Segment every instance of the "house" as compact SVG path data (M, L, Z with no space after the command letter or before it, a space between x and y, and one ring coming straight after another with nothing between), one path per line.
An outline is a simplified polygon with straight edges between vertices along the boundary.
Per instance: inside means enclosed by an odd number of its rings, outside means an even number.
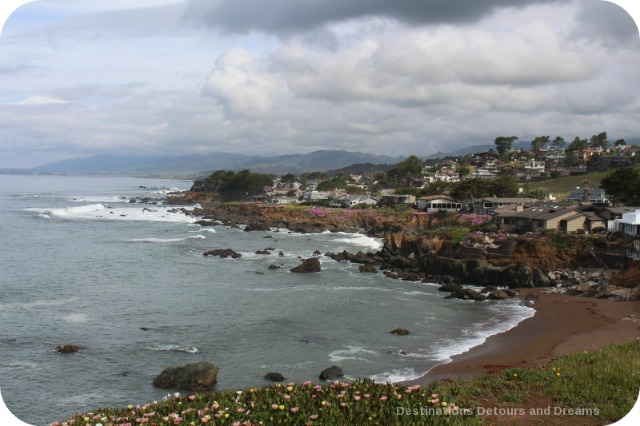
M362 204L370 206L374 206L378 205L379 199L366 195L350 195L346 197L343 203L343 207L349 208L359 204Z
M563 219L572 218L576 213L574 208L561 208L557 206L530 207L525 209L523 206L516 206L514 212L514 207L509 207L496 210L494 216L494 221L502 232L531 232L545 230L561 230L561 222ZM572 226L578 226L576 221Z
M535 171L539 173L544 173L545 171L545 162L533 160L531 160L524 164L524 169L527 170L531 171Z
M293 197L279 196L281 197L271 197L266 199L266 203L271 204L279 204L277 205L292 204L297 203L299 202L297 198Z
M416 199L414 195L400 194L390 194L386 195L382 195L381 204L392 207L401 206L411 205L415 204Z
M315 202L324 201L328 200L328 194L325 192L312 190L314 191L306 191L303 196L304 201L309 202Z
M581 188L577 187L567 198L567 201L586 202L597 204L605 204L609 202L609 201L603 189L597 188Z
M416 199L417 209L421 211L432 212L444 211L451 212L457 212L461 210L463 206L461 202L452 198L440 195L435 195L437 196L421 197Z
M611 232L621 232L627 235L636 236L640 236L640 208L636 208L634 212L629 212L623 213L621 219L616 219L608 222L608 230Z
M482 215L489 214L495 209L507 206L524 205L530 205L538 201L536 198L518 198L488 197L490 198L473 199L473 206L474 214Z

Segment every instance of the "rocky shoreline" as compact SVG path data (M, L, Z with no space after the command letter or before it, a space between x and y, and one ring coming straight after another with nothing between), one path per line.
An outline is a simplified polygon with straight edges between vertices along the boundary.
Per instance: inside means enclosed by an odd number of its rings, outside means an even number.
M519 236L496 233L469 233L457 245L446 236L433 235L430 231L454 227L437 215L371 210L349 210L314 208L293 208L246 203L230 205L206 205L184 213L200 218L196 223L202 226L223 226L238 227L243 224L246 232L256 231L287 230L300 233L337 232L361 233L384 239L383 249L375 253L324 253L334 260L360 264L360 272L371 273L380 271L390 278L451 285L451 297L478 300L483 300L491 293L491 298L514 297L508 293L483 292L463 286L495 287L503 289L544 288L546 292L630 301L640 300L640 264L634 263L625 271L593 267L600 265L586 241L578 239L566 242L561 235L554 237L525 235ZM187 193L170 202L198 202Z

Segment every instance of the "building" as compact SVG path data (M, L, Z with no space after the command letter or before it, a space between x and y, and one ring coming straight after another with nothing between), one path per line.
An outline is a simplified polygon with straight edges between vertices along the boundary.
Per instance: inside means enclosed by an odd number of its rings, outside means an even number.
M567 201L584 202L588 202L596 204L607 204L609 201L603 189L597 188L581 188L577 187L567 198Z
M412 205L415 204L416 200L414 195L400 194L390 194L386 195L382 195L381 204L392 207Z
M636 208L635 212L627 212L622 214L622 218L609 221L608 226L608 230L611 232L621 232L627 235L636 236L640 236L640 208Z
M435 196L417 198L416 201L417 209L421 211L432 212L444 211L451 212L457 212L461 210L463 206L461 202L445 196L439 195Z
M503 232L531 232L547 230L567 232L588 231L598 228L604 228L606 224L606 220L593 212L581 210L580 206L576 205L566 207L552 206L541 206L531 207L526 209L520 206L503 208L495 211L494 221Z
M491 214L493 210L507 206L524 205L522 206L530 205L538 201L536 198L518 198L488 197L490 198L473 199L473 206L474 214L484 215Z

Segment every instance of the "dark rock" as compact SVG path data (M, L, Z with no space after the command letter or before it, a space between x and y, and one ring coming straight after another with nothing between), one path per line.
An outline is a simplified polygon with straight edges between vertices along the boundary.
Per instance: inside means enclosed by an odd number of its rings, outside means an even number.
M492 285L484 287L479 291L482 293L489 293L497 290L498 289L494 286L490 286Z
M77 352L84 347L76 345L72 345L66 344L68 345L57 346L55 350L58 353L72 353Z
M153 386L164 389L174 389L198 391L212 391L217 381L217 376L219 369L211 363L204 361L196 363L188 364L181 367L171 367L164 370L153 380Z
M264 223L256 222L251 222L246 226L244 230L245 232L256 231L270 231L271 229L269 225Z
M309 258L304 260L301 264L295 267L290 270L292 272L301 273L305 273L320 272L321 270L320 261L316 258Z
M233 259L241 257L241 254L234 251L234 250L228 248L226 249L216 249L208 251L204 253L203 252L203 256L218 256L222 258L232 257Z
M269 255L270 253L271 252L265 249L263 250L258 250L254 253L256 254L260 254Z
M510 297L505 291L499 290L495 290L491 292L487 295L487 299L492 300L502 300L507 299Z
M285 377L281 374L277 372L270 372L266 374L265 374L264 378L267 380L275 382L281 382L285 380Z
M273 265L269 265L268 269L270 270L281 269L281 266L279 265L271 264Z
M444 284L438 288L439 291L448 292L457 292L463 290L463 288L461 285L453 283L448 283Z
M279 256L283 257L284 255L285 254L281 251L279 251L278 256Z
M312 254L314 256L321 256L322 254L319 250L315 250Z
M509 297L516 297L519 293L515 290L511 289L507 289L503 291L509 295Z
M320 373L319 378L321 380L336 380L344 376L343 370L339 367L337 366L333 366L324 370Z
M368 264L364 265L360 265L359 268L359 272L364 273L377 273L377 270L375 266Z
M214 226L217 224L213 221L209 220L199 220L195 222L197 224L204 227L209 227Z
M537 301L539 297L539 296L535 294L529 293L523 299L520 303L521 306L533 307L536 300Z
M406 329L402 328L397 328L393 330L389 333L394 334L400 336L406 335L410 334L410 331Z
M445 297L447 299L451 298L455 298L465 300L469 300L482 301L487 298L481 293L469 288L465 288L459 291L451 293L449 296Z
M398 275L391 271L384 271L383 274L388 277L393 279L397 279L399 278Z

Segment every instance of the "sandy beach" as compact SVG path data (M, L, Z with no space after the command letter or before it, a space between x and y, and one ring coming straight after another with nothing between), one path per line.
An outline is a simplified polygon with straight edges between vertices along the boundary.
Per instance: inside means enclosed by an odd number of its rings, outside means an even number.
M640 336L640 302L625 302L559 294L545 294L539 289L522 289L520 297L534 292L539 297L534 306L536 312L534 316L525 320L513 329L490 337L482 344L454 357L451 362L434 367L425 376L405 384L410 385L419 384L423 385L433 380L441 378L471 376L516 367L533 367L546 364L553 359L561 355L578 351L591 350L610 344L624 342Z

